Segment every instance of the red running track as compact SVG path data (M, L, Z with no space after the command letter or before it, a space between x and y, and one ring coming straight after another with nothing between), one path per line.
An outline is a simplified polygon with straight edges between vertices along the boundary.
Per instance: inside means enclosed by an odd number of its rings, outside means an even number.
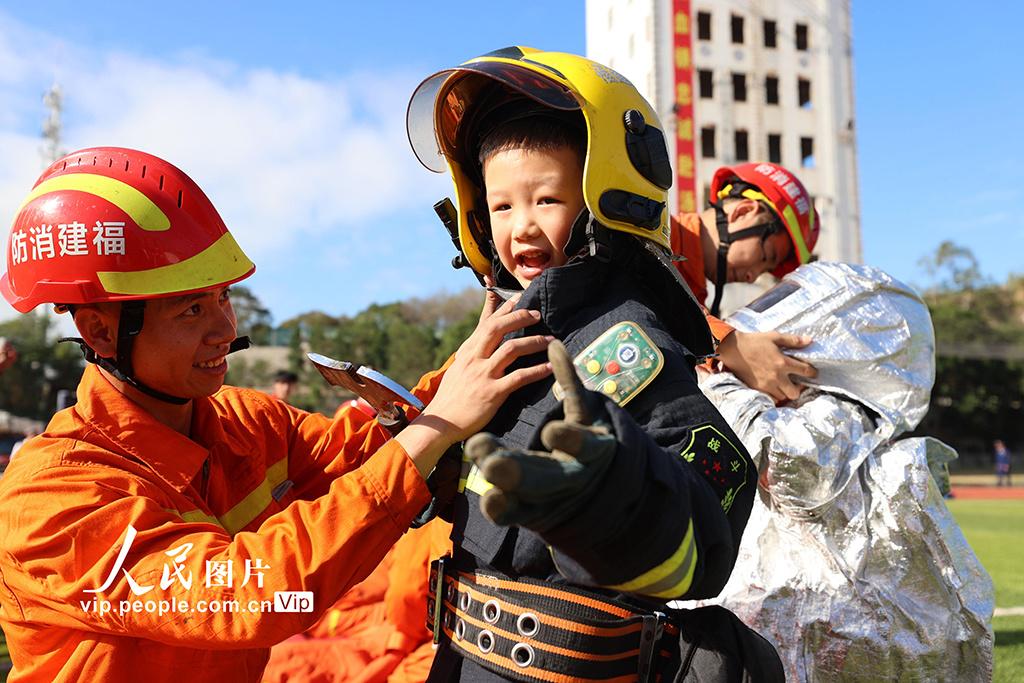
M952 492L955 499L1000 500L1024 500L1024 487L1020 486L1001 487L993 486L952 486Z

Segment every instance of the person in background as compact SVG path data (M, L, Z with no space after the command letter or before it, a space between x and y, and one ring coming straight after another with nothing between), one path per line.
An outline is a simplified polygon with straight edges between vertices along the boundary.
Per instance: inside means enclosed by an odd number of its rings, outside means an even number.
M279 370L274 376L271 394L276 398L287 403L298 382L298 374L287 370Z
M1011 486L1011 472L1012 456L1002 440L996 439L993 443L993 453L995 468L997 486Z

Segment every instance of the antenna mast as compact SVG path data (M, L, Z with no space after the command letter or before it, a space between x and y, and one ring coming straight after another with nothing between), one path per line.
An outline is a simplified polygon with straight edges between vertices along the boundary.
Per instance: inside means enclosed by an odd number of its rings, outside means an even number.
M65 150L62 149L62 123L63 95L59 84L55 82L43 96L43 102L48 111L48 115L42 125L42 136L44 143L41 151L45 164L49 165L65 154Z

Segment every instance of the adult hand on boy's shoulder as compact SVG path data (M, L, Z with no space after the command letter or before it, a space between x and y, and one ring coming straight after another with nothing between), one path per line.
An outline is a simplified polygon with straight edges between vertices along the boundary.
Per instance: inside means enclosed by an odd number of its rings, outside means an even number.
M564 392L564 419L551 421L541 430L541 442L549 451L534 451L507 447L493 435L484 433L472 437L466 444L466 452L493 487L483 494L480 504L482 512L496 524L522 526L540 532L553 528L571 518L587 500L611 463L618 443L608 423L594 417L600 415L600 400L585 389L579 379L568 353L559 341L549 344L548 352L554 375Z
M719 345L718 354L724 366L750 387L769 395L778 403L797 398L804 387L793 379L803 377L812 378L818 374L812 365L787 355L783 350L803 348L813 341L809 338L776 332L743 333L737 330L724 338Z

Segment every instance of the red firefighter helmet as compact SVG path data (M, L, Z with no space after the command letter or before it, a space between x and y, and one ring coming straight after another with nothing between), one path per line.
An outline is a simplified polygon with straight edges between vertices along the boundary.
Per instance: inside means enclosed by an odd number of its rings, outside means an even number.
M819 217L804 186L796 176L777 164L766 162L755 162L720 168L715 172L710 189L712 201L717 202L730 196L749 198L766 204L774 211L789 235L793 248L789 256L772 271L773 276L780 278L809 260L818 238L820 227Z
M0 281L0 292L15 309L26 313L42 302L63 305L146 299L201 291L243 280L254 272L255 266L241 250L209 199L185 173L162 159L136 150L99 146L75 152L56 161L41 176L17 212L8 240L7 270Z

